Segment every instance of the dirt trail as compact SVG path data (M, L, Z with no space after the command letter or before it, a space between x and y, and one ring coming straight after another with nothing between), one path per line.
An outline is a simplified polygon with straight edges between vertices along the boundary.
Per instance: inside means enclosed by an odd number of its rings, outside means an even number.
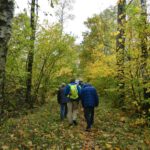
M126 115L126 113L114 108L108 107L110 106L104 103L97 108L95 110L95 122L91 132L85 132L84 130L86 126L86 124L83 115L78 116L80 117L79 121L80 121L78 129L81 135L80 137L82 141L83 145L82 149L84 150L88 150L96 149L94 150L103 149L117 149L115 150L124 149L140 149L145 150L150 149L150 129L147 127L142 125L142 120L144 119L130 118L130 117ZM80 110L79 114L83 114Z

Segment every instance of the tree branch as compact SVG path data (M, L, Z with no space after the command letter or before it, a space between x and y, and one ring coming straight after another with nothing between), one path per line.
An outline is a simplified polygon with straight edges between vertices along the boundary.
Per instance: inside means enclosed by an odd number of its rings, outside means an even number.
M130 0L130 1L127 6L126 9L127 10L134 0Z

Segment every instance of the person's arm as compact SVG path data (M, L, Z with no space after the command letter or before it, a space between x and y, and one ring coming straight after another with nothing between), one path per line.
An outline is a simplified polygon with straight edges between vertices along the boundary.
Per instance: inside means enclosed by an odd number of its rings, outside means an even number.
M67 97L69 95L70 91L70 86L68 84L65 88L64 93L65 91L65 96Z
M80 98L81 96L81 87L79 86L77 86L78 94Z
M95 106L98 106L99 104L99 100L98 95L96 89L94 90L95 92Z
M58 90L57 95L57 101L60 105L61 97L60 90Z
M84 90L82 88L81 91L80 95L81 99L82 107L84 107Z

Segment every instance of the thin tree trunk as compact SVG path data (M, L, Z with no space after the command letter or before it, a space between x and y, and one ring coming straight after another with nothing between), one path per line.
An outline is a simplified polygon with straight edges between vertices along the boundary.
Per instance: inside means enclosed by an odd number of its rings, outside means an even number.
M36 101L37 99L37 97L41 83L43 76L44 70L47 60L47 58L46 58L43 63L39 76L38 81L37 79L37 84L35 84L35 90L34 95Z
M42 93L42 97L43 97L42 100L43 102L41 103L44 103L44 96L43 95L47 93L44 92L47 91L47 86L49 82L50 78L47 78L51 76L51 73L55 65L55 64L59 58L59 57L53 61L48 68L51 68L49 69L48 70L48 74L47 72L48 76L48 77L45 78L43 82L44 82L43 85L44 85L43 89L44 89ZM37 87L35 91L35 100L37 100L37 97L41 83L44 76L43 77L44 71L44 69L48 58L46 59L45 60L42 67L38 82Z
M117 67L117 72L118 86L119 102L119 103L122 107L124 104L125 94L124 89L125 85L124 78L124 58L125 42L125 17L126 19L125 10L126 0L119 0L118 3L118 12L117 16L118 30L117 28L118 34L116 38L116 51Z
M0 112L1 112L3 108L2 108L5 101L5 94L4 90L5 82L5 69L6 65L7 51L8 50L7 45L11 35L11 23L13 16L14 9L14 5L13 0L0 0Z
M32 0L31 7L31 19L30 21L32 34L31 35L31 48L28 55L27 70L28 73L27 78L27 85L26 98L26 102L31 106L29 107L33 107L33 101L31 92L32 86L32 72L33 64L34 54L34 50L35 34L35 7L36 3L35 5L35 0Z
M141 65L140 67L141 75L143 79L143 86L145 86L148 82L149 78L148 80L149 76L148 78L147 65L148 55L147 40L147 36L146 32L147 26L147 13L146 4L146 0L140 0L141 2L141 20L140 31L141 47ZM150 94L148 91L147 93L147 88L145 87L143 87L143 91L144 99L146 99L150 98Z
M130 52L130 51L132 48L132 43L133 35L132 30L133 29L129 30L129 35L130 33L129 39L129 43L128 47L129 51L128 49L129 54L127 54L127 58L129 62L129 67L128 65L130 77L132 81L131 84L132 93L133 97L134 100L137 101L137 98L135 89L133 81L135 78L132 72L132 67L131 62L132 58Z
M134 85L131 81L131 86L133 97L134 100L137 100L136 94L135 90ZM130 64L129 69L129 71L131 79L132 79L133 81L134 77L131 70L132 69Z

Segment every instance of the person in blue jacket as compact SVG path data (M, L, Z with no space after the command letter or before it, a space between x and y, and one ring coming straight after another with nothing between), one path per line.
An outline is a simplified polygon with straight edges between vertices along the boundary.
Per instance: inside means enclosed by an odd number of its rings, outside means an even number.
M98 95L96 90L93 86L89 84L85 84L81 90L81 95L82 105L84 109L84 116L86 120L87 124L86 131L90 131L91 128L94 122L94 108L98 106L99 102L99 100Z
M65 96L65 85L66 87L65 83L61 83L63 84L59 87L59 89L57 93L57 100L60 105L60 117L62 121L67 115L67 103L69 99Z
M75 79L71 79L70 83L66 86L65 90L65 94L69 99L68 103L67 104L68 112L67 116L69 123L70 127L72 125L77 125L77 119L78 107L80 92L81 91L80 87L76 84Z

